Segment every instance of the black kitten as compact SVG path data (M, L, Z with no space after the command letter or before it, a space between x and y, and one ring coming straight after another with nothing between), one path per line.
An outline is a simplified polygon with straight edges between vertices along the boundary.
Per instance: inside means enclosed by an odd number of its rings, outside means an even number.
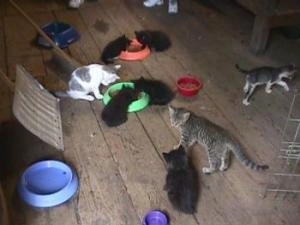
M116 39L108 43L105 47L103 51L101 56L101 60L106 64L114 63L113 62L113 60L120 55L121 51L125 51L130 44L131 42L130 38L129 40L124 34Z
M169 103L174 97L174 93L169 86L161 81L157 80L145 79L142 76L141 78L136 80L132 80L132 81L135 85L135 89L140 90L138 91L143 91L149 95L150 97L150 103L148 104L157 105L165 105Z
M134 101L138 99L139 95L140 92L135 89L130 88L125 86L123 86L122 90L121 90L114 96L112 98L104 108L101 115L102 119L104 120L107 125L111 127L118 126L127 121L127 114L128 106Z
M164 33L160 31L142 30L140 31L135 31L136 38L142 45L143 43L143 47L147 46L151 49L153 49L156 51L164 51L171 47L171 41L169 37Z
M164 187L168 194L169 199L174 208L184 213L191 214L196 212L199 194L199 183L198 174L196 170L191 163L190 163L185 151L181 145L177 150L172 150L168 153L163 153L163 156L167 164L167 170L166 183Z

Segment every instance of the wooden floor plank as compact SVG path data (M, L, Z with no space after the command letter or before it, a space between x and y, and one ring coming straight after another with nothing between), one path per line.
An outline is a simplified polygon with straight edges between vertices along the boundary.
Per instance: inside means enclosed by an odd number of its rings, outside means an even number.
M165 170L162 161L157 156L157 152L153 148L149 140L147 135L139 124L139 120L133 115L129 116L134 119L135 122L129 121L123 126L113 129L108 128L99 118L99 121L104 133L105 138L113 154L115 159L119 164L119 168L121 175L123 178L128 191L131 196L134 205L141 219L145 213L151 209L158 208L164 209L169 206L167 201L159 198L165 198L165 194L162 189L165 175L161 174L162 178L157 176L158 172L152 172L146 175L145 172L139 171L138 167L150 167L152 165L152 168L158 171ZM102 11L98 8L97 10L89 8L90 9L85 8L83 11L89 11L87 15L103 15ZM96 20L101 20L101 18L94 16L94 18L88 16L86 22L90 22L92 24L87 24L90 28ZM179 224L181 220L176 213L172 219L172 223ZM96 114L99 115L102 109L97 103L94 109ZM93 33L97 43L102 39L96 39L98 36L96 32L91 32ZM140 161L144 158L148 158L148 161L151 165L147 166L147 162ZM132 132L125 136L124 130L130 129ZM130 166L130 161L132 160L140 164ZM114 27L111 23L109 28L115 30L118 26ZM118 35L118 31L115 31L111 36L115 36ZM140 140L136 143L132 142L131 140ZM192 223L196 223L196 221L188 220ZM185 216L181 219L188 219ZM122 129L125 125L126 127Z
M76 58L76 60L80 60L79 61L84 64L99 63L100 59L100 54L95 45L84 22L83 22L81 17L79 11L56 11L55 14L59 20L63 21L72 25L80 32L80 40L70 45L69 48L73 56L81 56Z
M194 64L193 66L191 62L195 61L194 60L189 62L187 62L187 59L190 57L186 54L182 56L178 62L179 63L183 64L186 68L188 70L191 68L195 68L195 71L201 71L202 68L198 67L198 69L196 68ZM153 27L153 22L151 19L151 23L148 21L150 21L150 17L149 19L142 10L136 10L133 12L138 12L140 17L143 15L145 19L141 21L143 21L146 27L147 25L147 24L151 24ZM255 134L252 138L247 136L246 138L245 136L242 139L244 143L245 141L253 139L257 140L257 134ZM246 196L247 191L252 191L246 186L241 189L244 189L246 191L245 196ZM265 141L263 137L261 140L261 143L265 145ZM241 185L241 182L236 182L237 180L233 183L237 184L238 186ZM208 91L204 91L210 95L211 95L211 91L207 90ZM154 26L160 27L157 22ZM253 142L253 148L257 146L256 142L255 145ZM237 173L236 175L238 179L241 176L237 175L240 173ZM228 107L225 107L224 105L224 110L225 108L228 112ZM221 111L220 108L216 108L217 111ZM257 194L257 189L255 192L254 190L253 194ZM231 118L236 118L236 116L231 116ZM145 20L149 22L145 24ZM247 135L249 134L248 129L247 131ZM235 128L234 130L234 134L236 132ZM252 195L251 194L251 198L254 199ZM184 34L184 32L181 32L181 34ZM240 115L238 119L242 117ZM257 132L257 129L255 129L255 132ZM249 187L253 187L251 184ZM246 140L243 140L243 139L245 138L247 139ZM273 204L269 202L268 204ZM212 97L215 99L215 96ZM159 17L155 17L153 18L157 18ZM250 141L250 145L251 147L251 143ZM227 128L231 129L230 127ZM179 56L177 55L176 55L177 57ZM191 67L188 66L192 65L191 66ZM270 148L271 147L267 148L270 149ZM292 209L295 210L295 209L296 208ZM272 145L271 148L272 150ZM247 148L250 149L252 148ZM261 148L264 149L266 148ZM243 190L238 190L241 191ZM213 66L212 68L214 68ZM241 127L243 127L242 125ZM246 125L245 127L247 127ZM263 146L262 144L261 146ZM251 179L253 179L252 177ZM262 217L261 219L263 219ZM181 52L182 54L182 51ZM248 146L248 143L247 144ZM267 207L266 208L267 210ZM274 210L274 207L273 208Z
M171 149L174 144L174 138L168 138L168 134L170 131L167 126L162 126L164 123L160 118L159 114L154 113L154 110L147 114L147 110L137 114L141 120L146 131L155 147L158 152L162 153L163 151L167 151ZM166 80L166 77L170 76L171 77L174 71L181 72L175 69L170 72L170 69L164 68L163 63L155 57L155 52L151 57L144 61L145 64L150 61L155 63L150 63L152 67L151 76L153 76L157 79ZM215 207L213 212L210 213L210 218L201 215L206 214L205 212L200 213L201 217L199 215L198 219L200 223L208 219L210 219L212 224L217 224L221 221L226 221L226 215L220 213ZM113 15L118 15L127 16L123 9L121 13L116 10L122 10L122 5L119 5L118 9L114 10L111 8L107 11L107 15L109 15L108 12L112 12ZM123 32L121 33L129 33L131 32L123 28L123 24L120 18L114 16L115 24L121 25L119 27ZM130 68L130 74L139 74L136 72L141 70L140 69L136 69L137 65L130 66L130 63L127 64L127 69ZM205 201L205 197L209 196L210 199L213 196L205 194L204 201L207 207L207 202ZM138 25L132 21L129 22L134 26L138 27ZM164 141L164 146L160 145L161 140L165 140ZM210 204L210 208L214 208L214 204ZM213 222L211 219L211 217L215 218ZM160 141L157 141L158 137L160 137ZM172 142L165 141L166 140L170 140ZM228 220L227 224L231 224ZM159 68L160 69L153 69L153 68ZM173 85L174 81L170 84ZM227 199L221 199L225 201ZM211 214L215 214L213 217ZM232 215L228 216L232 218Z
M128 224L139 223L138 219L132 204L130 197L126 192L126 188L123 183L118 170L118 164L114 161L106 143L105 138L96 121L97 113L96 115L91 111L89 102L65 100L62 104L62 108L64 121L65 139L65 147L66 149L64 154L67 160L74 164L79 174L81 185L78 202L78 212L80 224L100 224L104 223L111 224Z
M165 169L161 160L157 157L157 153L136 116L130 113L128 122L116 128L109 128L99 118L98 122L101 126L106 140L115 160L118 164L120 173L123 179L140 219L143 217L146 212L152 209L158 209L165 210L172 213L170 216L173 224L183 224L181 223L198 224L192 217L175 212L172 211L169 203L163 190L164 180L165 173L162 173ZM94 111L98 114L102 109L99 104L94 104ZM140 168L142 168L149 168L146 170Z
M28 14L30 15L32 13L38 13L42 12L43 13L47 13L52 10L55 10L66 9L66 5L65 1L56 1L58 0L50 1L50 2L45 0L36 2L35 0L30 0L24 1L18 0L14 0L14 2ZM4 0L2 1L6 3L6 15L15 15L20 14L8 0Z
M207 176L200 174L201 186L201 195L197 213L195 217L183 215L173 210L163 189L166 172L161 153L171 149L179 140L178 131L170 126L167 107L152 106L140 112L129 114L129 120L123 125L117 128L108 128L99 117L103 107L102 102L91 103L64 99L61 103L62 107L64 134L66 150L63 155L54 155L41 143L31 138L17 126L12 137L23 137L19 144L13 147L11 153L20 151L20 144L27 147L18 155L18 162L8 171L12 174L1 180L8 201L13 224L49 225L55 223L84 225L89 224L138 224L148 210L155 208L166 209L170 214L172 224L220 224L237 225L246 223L255 225L270 224L280 225L293 224L299 220L299 203L295 201L282 201L269 198L262 199L259 195L264 189L269 181L268 173L251 172L245 168L234 158L228 171ZM244 84L244 78L234 67L235 62L244 67L266 64L278 65L282 62L288 62L292 59L299 63L297 42L291 42L296 46L286 48L278 42L278 36L272 39L271 52L261 57L252 56L247 49L252 23L251 14L240 9L227 1L220 3L223 11L219 14L194 1L181 1L179 14L167 15L167 3L160 7L145 8L140 0L106 0L85 3L79 10L67 10L65 1L37 2L26 0L19 3L40 26L55 18L74 25L81 34L81 39L65 50L83 64L100 62L101 51L108 42L123 34L133 38L135 29L160 29L166 31L171 37L173 45L167 52L155 53L142 62L115 61L123 65L120 73L122 80L143 77L160 79L176 89L175 82L180 75L188 73L198 75L204 82L204 89L194 98L188 99L177 94L172 104L185 107L210 119L228 130L238 137L253 160L270 164L272 172L279 168L275 159L280 136L280 130L285 118L291 93L282 92L280 88L276 88L271 95L266 95L262 90L255 93L255 98L249 107L244 107L241 103L241 88ZM54 209L38 211L30 209L20 202L13 190L17 180L16 176L30 162L44 156L65 159L77 169L82 184L78 197L69 203ZM65 83L59 80L60 73L46 66L52 52L39 49L29 43L37 34L6 1L5 8L0 10L3 15L4 40L0 39L0 44L7 52L0 61L9 72L10 77L13 78L15 63L21 63L42 82L49 90L59 90L65 88ZM207 165L207 157L203 147L196 145L191 153L198 170ZM5 164L0 162L1 168L16 157L9 154ZM0 119L4 114L9 104L0 108ZM292 87L297 87L300 79L296 79Z
M239 222L240 222L246 218L241 217ZM259 190L257 190L253 192L253 194L257 194L257 191ZM245 193L245 196L247 191L252 191L248 189L247 189ZM239 184L237 185L240 185L240 183L236 181L239 181L237 180L235 181ZM153 66L152 64L152 68L155 68L154 64ZM174 65L174 64L177 65L176 63L171 64ZM175 69L174 71L179 71ZM231 185L229 182L229 187ZM248 218L250 218L249 215L250 215L249 213ZM261 177L263 180L264 175L263 177ZM188 59L188 57L185 58ZM148 60L144 61L147 62L147 61ZM252 179L254 178L249 178ZM182 62L181 60L180 62ZM252 185L254 185L253 183ZM238 206L237 208L239 208ZM161 67L160 68L161 70Z
M65 153L66 157L73 161L74 165L78 168L82 184L78 204L78 215L82 224L96 224L100 223L117 224L128 224L139 223L134 207L132 206L131 197L127 193L121 177L110 152L107 146L101 130L95 121L99 114L94 115L89 107L89 103L81 101L73 101L67 100L62 110L66 112L65 123L70 127L65 130L73 132L65 139L67 149ZM99 53L86 27L77 11L70 12L54 12L61 21L70 22L77 28L81 35L81 40L68 48L74 58L86 63L91 63L99 58ZM78 127L77 132L74 132L74 127ZM85 130L85 135L81 135L83 130ZM75 155L73 152L75 148Z
M195 35L188 39L187 40L185 35L190 28L181 25L176 31L182 41L188 48L190 53L194 53L189 55L198 61L198 70L203 70L203 76L210 82L208 86L210 95L214 95L213 98L217 99L217 96L222 96L225 92L228 97L228 102L241 107L236 107L234 111L246 116L247 117L242 119L246 122L248 117L257 122L265 134L270 134L270 136L279 135L278 129L282 127L281 123L276 124L271 121L281 122L283 118L278 115L286 115L287 109L289 102L285 100L291 98L291 96L281 96L275 88L275 93L268 97L263 92L256 93L257 98L256 105L249 107L244 107L239 103L242 96L241 90L243 85L244 79L234 68L234 64L230 63L234 61L238 62L238 57L244 49L237 43L234 43L235 39L230 39L230 35L224 37L214 38L218 36L213 29L212 24L208 28L210 32L205 33L200 41L196 39ZM185 16L186 20L185 22L189 23L193 30L200 28L198 24L194 22L193 18L186 13ZM270 100L273 96L274 94L276 101L272 101L272 110L268 111L264 105L270 105ZM248 55L245 58L251 63L258 62L258 59ZM278 142L272 140L272 138L269 138L273 145L277 146ZM210 46L208 51L202 48L204 46ZM217 51L225 51L221 54L213 54ZM227 42L233 42L224 46L225 38ZM260 60L260 65L264 63L267 60ZM273 114L274 107L277 112L281 112L279 113ZM240 85L241 89L232 88ZM227 31L221 27L222 33ZM232 53L228 54L230 49L232 49ZM222 71L230 71L230 73L225 73ZM168 23L172 22L170 18L167 22ZM220 19L215 22L221 23ZM203 46L201 47L197 51L198 46ZM225 82L229 79L232 82ZM174 30L174 26L169 28ZM182 32L177 32L179 28ZM268 129L271 127L276 129ZM181 58L186 58L186 55ZM179 23L181 21L175 21ZM226 54L226 57L222 57ZM218 65L217 67L213 65Z
M36 34L36 32L33 27L29 25L27 21L22 17L19 15L14 16L4 17L5 31L6 39L7 55L8 57L15 56L26 56L39 55L40 51L35 47L31 44L32 41Z
M1 153L3 157L1 157L1 181L8 203L9 212L12 224L43 224L48 225L48 214L47 210L39 210L31 208L22 202L16 190L19 178L25 169L31 164L36 161L44 159L62 159L62 155L51 147L43 142L20 125L17 121L12 120L2 123L1 136ZM11 141L16 140L18 141Z

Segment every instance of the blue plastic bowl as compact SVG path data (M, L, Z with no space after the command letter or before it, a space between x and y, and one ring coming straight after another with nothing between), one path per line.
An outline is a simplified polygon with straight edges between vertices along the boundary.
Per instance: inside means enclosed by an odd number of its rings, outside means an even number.
M58 46L61 48L65 48L69 46L72 43L78 40L80 37L79 33L77 32L75 28L70 25L66 23L58 22L52 22L42 27L42 29L56 44ZM37 43L41 46L47 48L51 48L52 46L43 37L39 35L37 39Z
M78 177L74 169L62 162L53 160L44 160L36 163L27 168L22 175L18 185L18 191L21 198L28 204L34 207L51 207L59 205L65 202L71 198L75 195L78 189L79 185Z

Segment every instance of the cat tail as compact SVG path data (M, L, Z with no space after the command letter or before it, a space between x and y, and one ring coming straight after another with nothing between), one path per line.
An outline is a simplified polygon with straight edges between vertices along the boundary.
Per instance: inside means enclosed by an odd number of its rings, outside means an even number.
M241 68L237 63L235 66L237 70L238 70L242 73L247 74L249 73L249 71Z
M228 146L232 152L233 152L236 157L242 164L250 169L258 171L262 171L267 169L270 167L267 165L260 165L249 159L247 155L244 153L240 144L234 143L236 144L229 144L229 146Z

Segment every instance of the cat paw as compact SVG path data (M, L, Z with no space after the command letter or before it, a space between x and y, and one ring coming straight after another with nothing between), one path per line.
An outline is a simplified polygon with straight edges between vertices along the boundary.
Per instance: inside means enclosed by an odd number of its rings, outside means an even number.
M83 99L90 101L94 101L96 99L92 96L89 95L87 96Z
M147 0L143 2L144 6L147 7L152 7L156 5L162 5L163 4L163 0Z
M270 89L266 89L265 92L269 94L273 91Z
M204 167L203 166L202 171L204 174L210 174L212 172L210 168Z
M96 97L95 95L96 99L99 99L97 100L103 99L103 95L96 95Z
M242 103L247 106L250 105L250 102L246 100L243 100Z
M285 91L289 92L290 89L287 87L283 88L285 89Z
M170 14L179 12L178 11L178 6L177 2L173 3L171 3L169 1L168 13Z
M226 171L228 168L228 166L222 166L218 169L221 171Z
M80 8L78 7L84 3L84 0L70 0L69 3L69 7L72 8Z

